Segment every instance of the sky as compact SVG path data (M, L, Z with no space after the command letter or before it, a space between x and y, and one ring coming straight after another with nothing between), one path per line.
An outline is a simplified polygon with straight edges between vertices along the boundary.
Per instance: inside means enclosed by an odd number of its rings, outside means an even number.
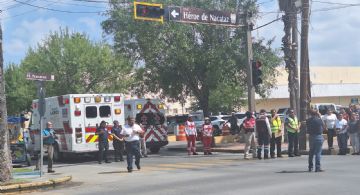
M101 22L107 18L100 13L108 9L106 0L0 0L0 7L1 11L0 15L3 32L3 40L4 60L5 66L10 63L14 63L18 64L24 58L29 47L36 47L37 44L42 42L50 33L66 27L73 31L86 33L92 41L99 41L104 40L103 32L101 26ZM357 55L360 54L360 31L360 0L342 0L340 4L338 0L312 0L311 7L311 13L309 37L310 66L360 66L360 59ZM253 36L257 39L263 38L268 39L274 38L273 48L280 49L283 35L283 22L279 20L253 32ZM255 26L260 26L282 16L282 14L279 9L277 0L258 0L260 11L260 17L255 22ZM354 4L352 7L346 4ZM300 25L300 14L298 20Z

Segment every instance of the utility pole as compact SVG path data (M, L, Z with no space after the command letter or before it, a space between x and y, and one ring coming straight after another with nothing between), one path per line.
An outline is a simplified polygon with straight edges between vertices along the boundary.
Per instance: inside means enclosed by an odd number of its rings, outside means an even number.
M301 48L300 71L300 101L301 99L300 106L300 121L304 125L307 118L308 111L310 107L311 98L310 87L309 61L308 39L309 21L309 11L310 9L309 0L302 0L302 20L301 25L302 23L301 32ZM300 150L306 150L306 126L302 125L300 132L299 138L300 146Z
M2 45L3 41L1 21L0 22L0 182L5 182L11 179L12 165L12 161L10 152L9 133L7 127L7 110L6 105L5 84L4 72L3 57L3 52Z
M251 12L247 12L245 16L246 32L246 44L247 64L247 77L248 97L248 110L251 112L255 112L255 88L252 81L253 81L252 72L253 53L252 42L252 35L251 37L252 25L250 20L251 16Z
M282 19L284 23L284 30L285 34L283 38L282 38L284 57L287 73L288 71L288 81L289 97L290 107L295 110L298 116L299 114L299 91L298 74L297 57L298 59L297 49L298 45L297 26L297 9L295 5L295 0L288 1L286 0L279 1L280 10L285 11L285 15L283 15Z

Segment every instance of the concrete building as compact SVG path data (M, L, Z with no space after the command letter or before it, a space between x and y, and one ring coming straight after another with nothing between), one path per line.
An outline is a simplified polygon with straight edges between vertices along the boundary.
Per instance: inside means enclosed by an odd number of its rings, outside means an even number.
M338 105L347 106L349 105L352 99L360 99L360 67L355 67L339 66L335 67L319 66L310 67L311 91L312 99L312 103L333 103ZM273 108L277 109L280 108L289 107L288 77L288 74L284 67L278 69L280 73L277 79L277 86L270 91L270 94L267 98L263 99L258 98L256 106L257 110L263 108L268 111ZM168 110L168 114L172 115L188 113L191 103L190 99L183 105L177 103L167 102Z
M334 67L322 67L310 67L311 91L312 99L312 103L333 103L338 105L347 106L351 103L352 100L360 99L360 67L348 67L344 66ZM284 68L279 68L279 72L282 74L277 78L277 87L271 90L270 96L265 99L258 99L256 107L261 108L268 110L275 108L289 107L289 96L287 80L288 74Z

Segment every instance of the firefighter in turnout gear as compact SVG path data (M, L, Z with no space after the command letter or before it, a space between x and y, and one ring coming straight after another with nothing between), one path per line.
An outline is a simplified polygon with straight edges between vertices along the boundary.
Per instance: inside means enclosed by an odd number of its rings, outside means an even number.
M264 148L264 159L268 159L269 148L269 144L271 135L271 129L270 125L269 120L266 116L266 111L262 109L258 118L256 119L255 124L255 131L258 143L257 151L257 155L258 159L262 159L261 155L262 151L263 146Z
M272 133L270 143L270 154L271 158L275 158L275 146L276 144L277 157L282 157L281 152L282 133L282 123L280 117L276 114L276 110L272 108L271 113L271 119L270 124Z
M185 124L185 130L187 141L187 145L188 155L194 154L192 155L198 155L198 153L196 153L196 149L195 142L197 134L197 132L195 122L193 122L193 120L191 116L189 116L188 119Z
M202 139L204 147L204 155L209 155L213 154L211 152L212 136L213 132L213 127L211 123L210 118L206 117L205 118L205 123L202 128Z

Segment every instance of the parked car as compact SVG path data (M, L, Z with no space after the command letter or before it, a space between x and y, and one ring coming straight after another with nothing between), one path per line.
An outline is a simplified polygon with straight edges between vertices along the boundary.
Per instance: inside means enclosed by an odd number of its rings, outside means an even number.
M240 127L245 119L246 117L246 116L245 112L237 112L239 113L235 113L235 115L238 119L238 126Z
M218 115L214 116L211 116L209 117L214 128L214 133L213 131L214 136L218 136L221 135L222 131L221 130L223 126L231 117L231 115Z

